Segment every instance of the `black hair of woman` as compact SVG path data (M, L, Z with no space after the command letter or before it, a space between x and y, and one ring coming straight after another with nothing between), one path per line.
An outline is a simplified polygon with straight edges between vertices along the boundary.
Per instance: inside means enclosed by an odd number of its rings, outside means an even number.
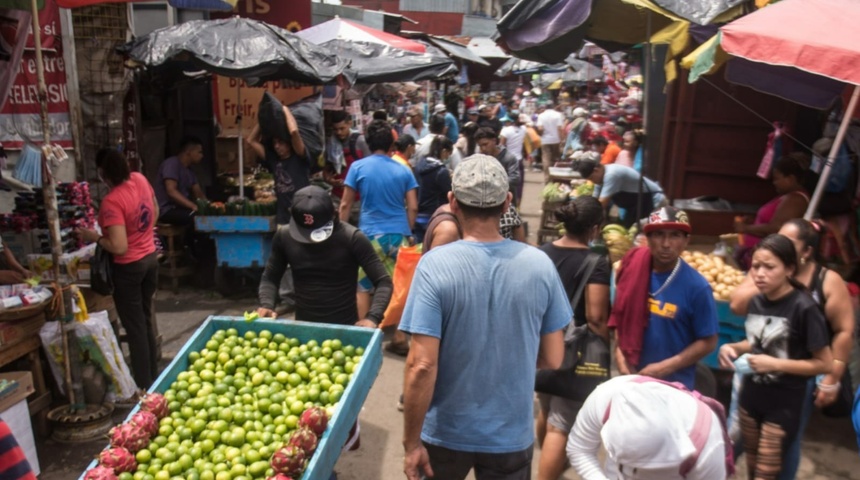
M130 169L126 157L120 152L114 148L105 147L99 150L96 155L96 167L101 170L101 175L104 180L110 183L111 186L117 186L130 178Z
M806 292L806 287L793 277L797 272L798 268L797 253L793 243L788 237L780 234L771 234L764 238L756 245L752 251L753 255L760 250L766 250L773 254L786 268L792 270L792 275L788 277L789 283L795 288Z
M588 239L584 238L591 229L602 224L604 219L604 211L599 201L592 196L580 196L565 204L555 210L554 215L557 220L563 223L567 235L575 238L585 243Z
M428 155L429 157L441 160L443 151L447 150L449 154L453 152L453 142L444 135L436 135L431 144Z
M816 221L810 221L800 218L796 218L788 221L784 224L794 226L798 233L797 237L803 244L804 248L812 248L812 259L817 261L819 248L824 226Z

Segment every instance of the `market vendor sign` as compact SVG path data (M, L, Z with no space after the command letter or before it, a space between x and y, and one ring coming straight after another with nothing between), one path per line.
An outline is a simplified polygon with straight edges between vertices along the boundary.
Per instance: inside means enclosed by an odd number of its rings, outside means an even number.
M237 118L241 115L242 119L243 135L247 136L257 123L258 107L263 95L267 91L271 93L283 104L288 105L312 95L314 91L314 87L305 87L285 86L280 82L268 82L262 85L254 87L248 85L240 79L221 76L214 76L213 93L216 115L220 128L219 137L236 137L238 133L238 125Z
M35 50L27 49L23 54L4 105L0 113L0 142L6 148L19 149L24 146L25 140L37 143L42 141L41 107L38 94L38 82ZM42 26L42 45L47 48L42 53L47 93L47 102L52 142L64 148L73 148L67 89L66 68L62 50L59 10L55 0L46 0L44 9L40 11L40 22ZM32 46L32 38L27 43Z
M220 137L234 137L238 135L237 117L241 114L244 134L248 135L257 122L257 108L265 91L271 92L282 104L287 105L313 94L313 89L308 87L287 87L278 82L269 82L259 87L251 87L238 79L219 76L214 76L216 80L213 84L213 94L217 119L221 128ZM277 0L239 0L231 12L211 12L211 18L227 18L234 15L257 20L295 32L309 26L311 21L311 0L292 0L287 8L282 8Z

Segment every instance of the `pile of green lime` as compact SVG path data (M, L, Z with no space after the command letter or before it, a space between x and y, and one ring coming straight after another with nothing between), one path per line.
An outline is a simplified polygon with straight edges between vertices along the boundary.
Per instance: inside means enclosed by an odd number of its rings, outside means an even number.
M119 480L246 480L263 479L274 474L269 463L271 455L289 439L305 409L315 406L326 408L330 417L364 354L364 348L342 344L340 339L312 340L302 344L299 340L266 330L239 335L237 329L217 330L202 350L188 353L189 368L180 374L164 395L169 403L170 415L160 420L158 432L147 447L135 453L139 468L133 473L122 473Z

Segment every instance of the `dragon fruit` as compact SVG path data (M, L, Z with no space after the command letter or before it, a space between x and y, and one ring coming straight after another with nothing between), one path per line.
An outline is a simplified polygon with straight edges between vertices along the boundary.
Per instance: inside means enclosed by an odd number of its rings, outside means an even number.
M274 470L287 476L300 476L304 468L305 460L306 455L299 447L288 445L281 448L275 452L271 460L271 465Z
M146 432L140 427L130 422L122 424L111 429L109 433L110 437L110 445L113 447L122 447L126 449L130 452L134 453L148 446L149 442L149 437Z
M117 480L117 477L112 469L108 467L99 465L87 471L84 476L84 480Z
M137 463L134 454L125 448L121 447L117 447L104 450L100 453L98 459L99 465L110 468L116 473L133 472L137 469Z
M293 432L288 442L288 445L299 447L307 456L311 456L317 447L318 441L318 437L313 431L306 427L303 427Z
M158 393L148 393L140 400L141 410L153 413L159 420L165 417L169 414L168 402L162 394Z
M278 473L274 475L267 478L266 480L293 480L292 477L285 475L281 473Z
M319 437L323 434L327 426L328 418L326 410L320 407L312 407L305 410L302 414L299 421L299 426L308 428Z
M130 421L145 431L149 437L155 436L159 428L159 423L158 419L154 413L148 411L140 410L132 416Z

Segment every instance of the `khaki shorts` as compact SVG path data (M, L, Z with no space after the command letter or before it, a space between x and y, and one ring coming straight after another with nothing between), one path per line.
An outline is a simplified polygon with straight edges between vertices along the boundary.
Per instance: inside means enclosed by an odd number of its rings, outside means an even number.
M550 425L568 434L572 429L577 415L584 402L577 401L542 393L538 393L538 398L541 409L547 415L547 421Z

